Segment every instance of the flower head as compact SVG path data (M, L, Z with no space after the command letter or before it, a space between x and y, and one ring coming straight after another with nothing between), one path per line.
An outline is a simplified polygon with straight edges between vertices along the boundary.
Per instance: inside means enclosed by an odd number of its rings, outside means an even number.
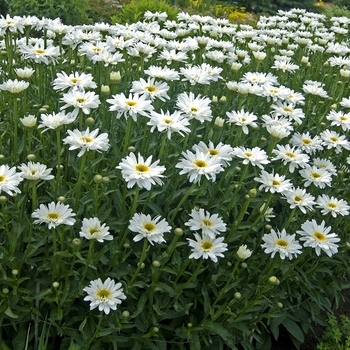
M260 177L258 177L254 178L254 180L261 183L259 189L265 189L265 192L269 191L272 193L282 193L287 192L291 190L293 185L292 185L288 179L286 181L285 176L277 174L273 174L275 172L269 173L262 169Z
M262 239L264 242L261 247L266 249L263 251L267 254L271 254L272 259L276 253L279 253L281 259L289 258L291 260L299 254L301 253L301 249L302 247L295 238L295 234L289 236L284 229L280 232L281 231L276 231L272 229L270 233L263 236Z
M228 118L228 123L231 124L242 127L244 134L249 134L249 131L248 126L255 128L257 127L257 123L255 121L257 120L257 116L252 113L246 112L243 109L240 111L225 112Z
M71 113L76 117L81 109L84 114L90 114L90 110L98 107L101 103L98 96L95 92L89 91L86 92L83 90L74 89L64 94L60 100L66 104L61 107L61 109L65 109L69 107L74 107L74 109Z
M227 244L223 243L224 237L214 238L209 237L204 232L201 237L198 233L194 233L195 240L187 238L189 245L192 249L192 254L188 257L191 258L197 259L201 258L206 259L210 258L212 261L216 262L218 261L217 257L224 257L223 252L227 251Z
M349 206L345 200L341 199L340 200L332 196L331 197L327 195L323 194L319 196L318 197L316 203L316 207L321 209L321 214L326 215L330 213L334 218L338 216L339 215L345 216L349 215L350 206Z
M316 220L309 221L308 219L301 227L302 230L296 232L301 235L300 240L305 242L303 247L311 247L315 249L317 255L319 256L322 250L330 257L338 251L338 247L336 243L340 242L340 238L334 233L328 233L331 231L331 227L325 227L325 221L322 221L321 224L317 224Z
M0 193L5 192L11 196L13 196L15 192L16 193L21 193L21 192L17 186L23 179L19 173L16 173L16 167L14 167L10 168L8 165L4 164L0 166Z
M20 164L22 165L18 167L21 171L20 176L25 179L32 180L30 181L43 180L50 180L54 178L54 177L51 173L52 168L47 168L47 166L43 164L39 163L28 162L27 164Z
M67 129L68 136L63 140L64 144L70 144L69 150L73 150L81 148L79 154L78 152L78 157L80 157L87 151L95 150L99 152L108 150L110 145L109 144L108 133L103 133L97 136L99 129L96 129L90 132L88 127L85 131L79 131L77 128L73 131Z
M41 122L38 128L46 128L41 132L44 132L48 130L54 130L61 127L61 126L70 124L74 122L77 116L70 113L65 114L65 111L62 111L58 113L53 112L52 114L41 114Z
M110 310L116 310L117 305L121 304L122 300L127 299L123 292L122 283L117 283L108 277L103 283L99 277L97 280L91 281L89 286L83 289L88 295L84 299L84 301L90 301L90 311L98 307L99 311L103 311L105 314L109 314Z
M98 218L94 217L89 219L85 218L83 219L82 224L81 231L79 232L79 236L85 238L89 240L95 240L103 244L104 240L113 240L113 236L109 233L109 227L104 224L101 225L101 224Z
M210 157L210 154L202 152L198 150L194 153L188 150L188 151L182 153L184 157L180 162L175 165L175 167L181 169L180 175L184 174L188 174L189 182L200 183L201 177L204 175L207 179L216 180L216 176L219 172L223 171L221 160L215 157Z
M29 85L29 83L25 81L21 80L16 80L18 79L12 80L10 79L5 82L6 83L0 84L0 90L7 91L8 91L13 94L17 94L27 89Z
M166 170L164 166L158 166L159 160L152 163L152 156L150 156L145 160L139 153L137 158L132 151L127 157L122 159L122 160L116 168L121 169L123 177L127 183L127 188L132 188L136 184L141 188L145 188L146 190L150 190L152 185L158 184L161 185L163 184L161 178L164 177L163 172Z
M252 251L248 249L247 250L247 245L241 245L238 250L237 249L236 256L237 256L239 260L243 261L247 259L252 255Z
M165 242L163 235L166 232L170 232L171 228L165 219L160 220L160 215L153 218L149 215L135 213L133 217L130 221L129 229L134 232L139 233L132 240L136 242L144 238L146 238L153 246L153 242L158 243Z
M68 205L65 205L59 202L58 203L52 202L47 205L41 204L39 208L34 211L31 216L36 219L33 224L40 224L44 223L48 224L48 229L54 228L62 224L72 226L77 221L73 218L76 214L72 212Z
M191 218L185 225L190 227L190 230L195 231L201 230L203 234L207 235L213 239L219 234L226 231L226 225L220 217L216 214L211 215L210 213L201 208L199 210L193 209L190 214Z

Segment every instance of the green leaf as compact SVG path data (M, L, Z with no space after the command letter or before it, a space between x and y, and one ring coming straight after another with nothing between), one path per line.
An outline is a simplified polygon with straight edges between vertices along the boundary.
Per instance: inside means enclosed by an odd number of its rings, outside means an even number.
M289 333L295 337L298 341L303 342L304 340L304 335L301 329L296 322L295 322L288 318L287 318L282 322L283 326L287 329Z
M18 318L18 315L15 315L10 308L9 306L4 312L8 317L16 319Z
M229 346L235 348L234 342L234 338L231 332L229 331L223 326L217 323L210 323L208 324L204 324L203 327L209 331L220 336L225 342L227 346Z

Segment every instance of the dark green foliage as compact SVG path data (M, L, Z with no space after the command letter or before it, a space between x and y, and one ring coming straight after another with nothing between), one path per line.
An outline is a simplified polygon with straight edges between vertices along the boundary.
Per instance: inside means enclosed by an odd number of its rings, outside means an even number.
M64 24L83 24L89 22L87 13L89 6L89 0L46 0L42 1L36 0L12 0L9 4L8 11L11 16L17 15L22 16L34 15L40 18L44 17L53 19L59 17Z
M5 15L7 14L8 10L8 1L6 0L2 0L0 3L0 15L6 16Z
M348 0L333 0L332 3L335 6L341 7L345 7L348 10L350 10L350 4Z
M237 5L245 7L248 12L263 13L273 14L280 10L288 10L294 8L300 8L315 12L319 9L315 5L316 0L257 0L253 1L249 0L237 0Z

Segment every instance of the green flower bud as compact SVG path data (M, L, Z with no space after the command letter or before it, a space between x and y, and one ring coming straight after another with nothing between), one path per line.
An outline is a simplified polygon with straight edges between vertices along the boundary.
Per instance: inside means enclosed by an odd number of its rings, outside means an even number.
M183 234L183 230L180 228L175 228L174 233L174 234L178 236L182 236Z

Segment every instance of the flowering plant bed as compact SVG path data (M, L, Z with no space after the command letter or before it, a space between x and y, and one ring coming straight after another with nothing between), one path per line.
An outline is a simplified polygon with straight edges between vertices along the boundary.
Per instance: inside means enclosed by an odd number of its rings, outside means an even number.
M331 299L341 305L341 290L347 287L349 240L349 141L350 115L348 18L337 17L328 22L324 16L296 9L267 18L261 17L256 26L233 24L226 20L179 13L177 21L168 21L165 13L145 13L143 22L127 25L96 24L83 26L65 26L58 20L6 16L0 20L1 55L0 60L0 201L1 205L0 288L1 349L214 349L270 349L273 338L278 339L280 326L286 327L296 347L302 343L312 321L326 324L322 311L332 311Z

